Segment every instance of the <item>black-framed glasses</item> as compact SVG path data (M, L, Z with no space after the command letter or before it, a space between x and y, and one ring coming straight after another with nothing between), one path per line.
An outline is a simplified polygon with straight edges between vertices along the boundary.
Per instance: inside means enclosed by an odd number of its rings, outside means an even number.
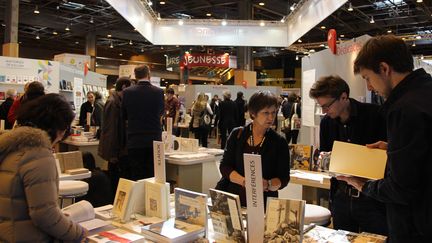
M323 110L327 110L331 108L331 106L340 98L334 98L333 101L330 102L330 103L322 105L322 106L318 104Z

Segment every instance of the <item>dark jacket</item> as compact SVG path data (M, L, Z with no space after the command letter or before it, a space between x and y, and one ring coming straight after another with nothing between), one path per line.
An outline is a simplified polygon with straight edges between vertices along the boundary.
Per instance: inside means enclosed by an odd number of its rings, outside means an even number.
M127 133L128 139L127 144L127 148L140 148L151 147L154 140L161 141L162 129L161 120L164 110L164 97L163 90L157 87L152 85L147 81L139 81L137 85L126 88L123 92L123 98L122 107L126 118L128 122L127 125Z
M117 159L121 156L126 154L126 125L122 110L122 99L119 94L116 90L108 99L104 106L103 115L103 123L101 129L101 133L98 150L98 154L104 159L108 161L115 161L114 158Z
M237 98L235 101L237 107L238 117L238 121L237 126L244 126L245 124L245 115L246 101L242 98Z
M227 129L236 127L236 125L238 121L238 115L237 106L235 102L231 100L223 100L219 105L219 122L218 127Z
M0 118L1 120L5 120L5 129L12 129L13 125L13 123L10 123L7 118L8 114L9 111L14 101L15 100L9 97L0 105Z
M260 151L262 162L262 173L263 179L279 178L281 181L281 185L280 189L284 188L288 183L290 179L290 158L288 145L285 139L270 128L265 135L265 140ZM227 179L227 184L226 191L239 195L241 199L242 205L246 205L245 189L239 185L231 182L228 182L230 173L234 170L243 176L244 176L244 168L243 153L245 144L250 136L250 124L245 127L235 128L229 136L220 166L220 170L223 178ZM278 192L269 191L264 193L265 199L269 196L278 197ZM238 137L239 131L242 131L239 137Z
M103 114L104 104L102 100L103 99L96 99L94 103L94 109L92 113L91 120L91 125L96 126L101 126L103 121Z
M387 165L384 179L367 182L363 187L363 192L376 199L386 203L390 242L430 242L432 235L432 139L432 78L422 68L411 73L392 90L384 105L387 117L387 132L388 136Z
M86 121L88 112L91 113L93 112L93 107L91 103L87 101L88 102L83 103L80 108L80 114L79 121L79 125L84 127L87 123Z

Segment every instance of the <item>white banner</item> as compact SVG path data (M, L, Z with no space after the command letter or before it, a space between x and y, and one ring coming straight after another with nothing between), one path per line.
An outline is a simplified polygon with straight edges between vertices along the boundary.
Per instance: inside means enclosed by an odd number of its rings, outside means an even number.
M154 162L154 169L155 181L159 183L165 183L166 181L165 157L164 146L164 142L158 141L153 141Z

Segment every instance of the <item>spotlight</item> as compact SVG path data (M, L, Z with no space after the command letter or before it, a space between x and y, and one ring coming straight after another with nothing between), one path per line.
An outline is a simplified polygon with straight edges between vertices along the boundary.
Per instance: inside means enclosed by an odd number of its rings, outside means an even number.
M39 14L40 12L38 9L38 5L36 5L34 11L35 14Z
M37 34L35 38L39 40L40 38L39 34Z
M265 26L265 22L263 21L261 21L260 24L261 27Z
M180 26L184 24L183 20L179 20L178 22L178 26L179 24Z
M226 20L222 20L221 24L222 26L226 26L227 25L227 21Z
M373 24L375 23L373 16L371 16L370 23Z
M70 31L69 25L67 25L65 29L66 31Z
M352 4L350 1L349 6L347 10L349 11L353 11L354 10L352 6Z

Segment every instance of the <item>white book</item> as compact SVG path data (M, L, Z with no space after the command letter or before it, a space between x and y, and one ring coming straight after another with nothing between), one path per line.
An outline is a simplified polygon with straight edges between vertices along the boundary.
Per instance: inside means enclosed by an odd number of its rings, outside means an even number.
M175 202L175 218L182 221L192 224L199 225L207 229L207 221L208 217L207 212L207 195L205 194L192 191L180 188L175 188L174 192Z
M144 180L145 190L145 215L151 217L158 217L165 220L170 217L169 203L170 185L169 183L160 183L153 180Z
M142 231L142 227L145 226L153 224L162 222L165 221L160 218L156 217L150 217L139 214L134 214L134 219L124 223L113 221L112 224L117 227L133 232L138 233L140 234Z
M146 238L155 242L166 243L174 242L179 243L183 243L192 242L197 239L204 235L205 228L199 225L192 224L173 218L171 218L168 220L160 223L152 224L151 225L142 227L142 233Z
M78 223L83 227L88 230L92 230L98 228L108 225L109 225L109 222L99 219L95 218L95 212L93 206L87 201L83 200L62 209L62 212L70 218L73 222Z
M123 222L129 221L132 213L134 213L136 204L139 196L142 191L143 183L138 183L134 181L125 179L124 178L120 178L117 189L114 201L113 209L112 211L116 218Z
M115 217L114 216L112 212L113 206L112 204L109 204L107 205L95 208L94 209L95 213L95 217L104 220L111 220Z
M113 243L117 242L126 243L143 243L145 242L145 238L141 235L133 233L130 232L122 229L114 229L112 230L106 231L98 233L94 235L93 235L86 238L90 241L88 242L101 243Z

